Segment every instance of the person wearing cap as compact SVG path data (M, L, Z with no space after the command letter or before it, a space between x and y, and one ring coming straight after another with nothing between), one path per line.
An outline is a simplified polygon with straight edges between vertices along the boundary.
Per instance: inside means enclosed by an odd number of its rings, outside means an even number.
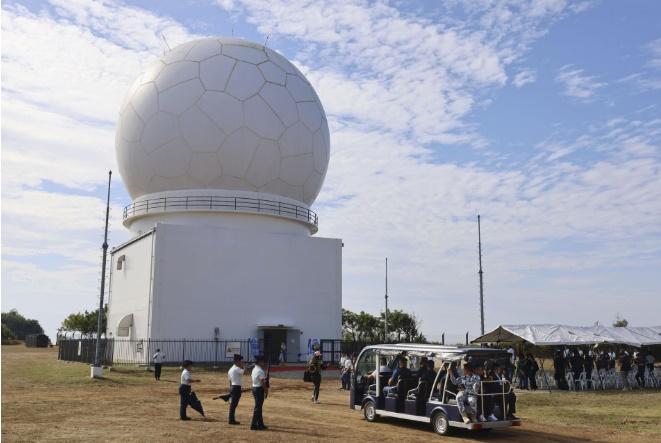
M309 362L309 370L314 387L313 391L312 400L313 403L318 404L320 403L318 399L319 398L319 394L321 382L321 373L323 366L322 356L321 352L317 350L313 355Z
M250 430L264 430L268 428L263 423L262 408L265 397L268 392L268 387L266 383L266 374L263 368L264 362L264 357L260 355L255 357L255 367L253 368L251 376L252 380L252 393L255 400L255 403Z
M180 397L180 420L190 420L186 413L187 408L189 404L189 400L191 393L191 383L200 383L200 379L192 379L192 372L193 362L189 360L185 360L182 364L183 370L181 374L179 391Z
M237 425L241 424L235 419L235 412L241 397L242 381L242 377L244 373L244 367L243 356L234 353L233 360L234 363L228 372L228 376L230 384L230 390L229 397L231 400L229 411L229 418L228 423L231 425Z

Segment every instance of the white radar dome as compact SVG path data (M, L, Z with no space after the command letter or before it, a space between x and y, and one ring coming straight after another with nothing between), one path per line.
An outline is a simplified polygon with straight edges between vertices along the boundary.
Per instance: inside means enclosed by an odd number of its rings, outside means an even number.
M174 48L153 64L135 81L122 105L116 137L116 148L120 173L133 200L152 193L193 189L231 190L260 192L290 198L311 205L320 191L327 169L329 158L329 132L327 120L319 98L303 74L283 56L262 45L235 38L208 38L189 42Z

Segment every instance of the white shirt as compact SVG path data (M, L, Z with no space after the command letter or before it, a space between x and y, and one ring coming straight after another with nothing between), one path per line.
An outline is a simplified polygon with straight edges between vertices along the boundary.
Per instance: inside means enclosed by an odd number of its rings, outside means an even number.
M242 384L242 376L244 373L244 369L241 368L235 365L234 365L229 369L228 373L228 377L230 382L230 385L234 385L241 386Z
M345 363L347 359L345 356L342 356L340 360L340 366L344 367L345 365Z
M344 362L344 366L345 370L351 370L352 368L352 360L350 358L346 358Z
M153 357L154 364L155 363L161 364L163 363L165 359L165 355L159 352L156 352Z
M192 376L189 370L188 369L184 369L181 374L181 384L186 385L190 385L191 383Z
M510 347L511 348L508 348L507 352L511 354L510 360L512 364L514 364L516 360L516 354L514 349Z
M252 382L252 387L261 387L262 385L261 381L265 379L266 375L264 371L261 367L256 365L253 369L251 374Z

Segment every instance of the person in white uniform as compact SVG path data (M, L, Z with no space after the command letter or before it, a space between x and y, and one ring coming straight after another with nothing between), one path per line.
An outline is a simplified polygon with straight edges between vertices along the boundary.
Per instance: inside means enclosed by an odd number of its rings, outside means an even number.
M262 408L265 397L268 392L267 376L263 368L264 362L264 357L260 355L255 357L255 367L253 368L251 376L252 380L252 391L255 401L255 405L250 430L266 430L267 428L263 423Z
M154 373L156 381L160 380L162 365L165 359L165 354L160 351L160 349L157 349L155 354L153 355L154 369Z
M242 381L242 377L244 373L244 365L243 358L240 354L235 354L233 359L234 363L228 372L228 376L230 383L230 395L231 400L229 412L229 419L228 423L231 425L239 425L240 423L235 420L235 412L241 397Z

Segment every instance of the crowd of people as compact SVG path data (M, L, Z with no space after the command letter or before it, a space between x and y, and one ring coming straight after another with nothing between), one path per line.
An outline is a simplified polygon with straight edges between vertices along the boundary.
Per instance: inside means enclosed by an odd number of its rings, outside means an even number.
M656 379L654 370L655 358L651 352L644 351L630 352L624 348L618 352L601 350L597 353L591 349L587 350L576 349L572 350L566 349L556 349L554 356L554 378L559 389L565 390L582 388L593 389L595 383L601 383L603 388L608 375L618 374L614 385L626 391L633 387L630 381L631 375L635 372L634 379L637 387L644 388L648 379L655 383Z

